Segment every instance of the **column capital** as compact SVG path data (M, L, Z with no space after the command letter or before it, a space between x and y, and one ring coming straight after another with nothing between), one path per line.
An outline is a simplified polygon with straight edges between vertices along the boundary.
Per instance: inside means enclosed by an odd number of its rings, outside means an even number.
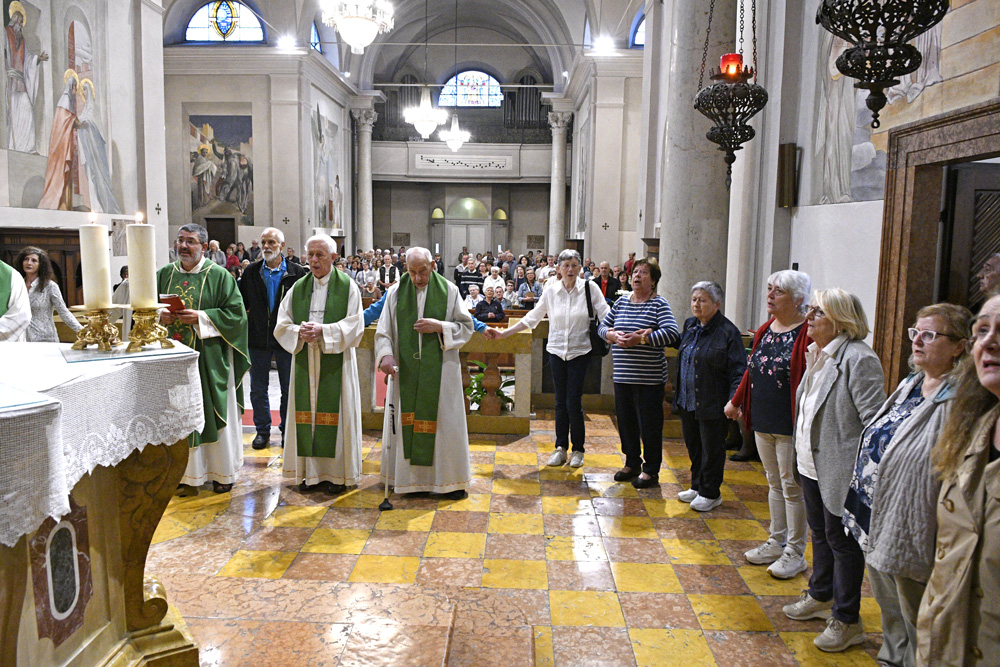
M351 113L353 117L360 125L359 129L363 131L371 132L374 124L378 117L378 113L371 109L352 109Z
M550 126L553 131L566 131L574 113L570 111L554 111L548 113L548 121Z

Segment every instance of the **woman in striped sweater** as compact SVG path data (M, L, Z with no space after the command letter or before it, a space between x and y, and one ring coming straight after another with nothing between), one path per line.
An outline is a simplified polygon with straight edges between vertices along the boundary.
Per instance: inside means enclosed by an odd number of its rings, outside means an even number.
M667 301L655 292L661 273L657 263L641 258L633 264L633 292L619 297L599 328L599 332L613 347L615 401L619 433L626 460L624 467L614 475L615 482L631 481L634 488L656 487L662 459L663 400L668 370L663 348L676 345L679 339L677 325Z

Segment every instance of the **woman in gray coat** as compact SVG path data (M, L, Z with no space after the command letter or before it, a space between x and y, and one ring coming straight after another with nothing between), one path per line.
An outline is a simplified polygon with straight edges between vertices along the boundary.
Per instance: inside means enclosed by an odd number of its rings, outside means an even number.
M881 364L876 354L864 341L869 329L863 308L857 296L838 289L816 291L807 313L808 335L813 341L806 351L806 371L798 387L794 440L797 472L800 479L813 546L813 570L808 589L799 601L783 608L784 613L794 620L828 618L826 630L813 640L818 649L829 652L842 651L863 641L863 625L860 618L861 589L865 565L864 556L856 540L846 533L842 524L842 513L851 478L859 440L864 427L885 401L884 380Z
M962 306L944 303L925 307L919 311L914 326L908 330L912 348L911 365L917 371L902 381L865 429L860 442L853 478L846 498L843 522L865 552L870 586L881 609L883 641L877 660L886 665L913 667L915 663L917 613L934 561L936 522L935 507L941 483L931 471L931 451L942 430L956 392L951 375L959 361L966 356L972 313Z

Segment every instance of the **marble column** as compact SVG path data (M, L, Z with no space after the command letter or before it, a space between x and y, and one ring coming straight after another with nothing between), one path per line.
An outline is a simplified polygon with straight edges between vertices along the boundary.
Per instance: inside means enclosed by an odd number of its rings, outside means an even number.
M670 66L661 82L661 101L666 107L666 121L661 160L659 261L662 272L658 290L667 300L680 318L686 317L691 284L703 280L712 280L724 285L726 278L729 211L729 193L725 185L726 168L721 151L704 137L711 126L710 121L693 108L693 100L698 91L698 80L709 14L708 3L673 2L672 13L670 48ZM735 41L737 0L716 0L704 85L708 83L708 69L717 68L720 55L732 51Z
M354 109L350 112L357 122L358 136L358 228L354 246L364 250L369 250L374 247L373 219L372 164L371 147L373 126L378 117L377 112L371 109Z
M547 252L551 254L557 253L564 248L566 236L565 212L566 206L566 164L567 130L572 118L572 112L567 111L549 112L548 118L552 133L551 184Z

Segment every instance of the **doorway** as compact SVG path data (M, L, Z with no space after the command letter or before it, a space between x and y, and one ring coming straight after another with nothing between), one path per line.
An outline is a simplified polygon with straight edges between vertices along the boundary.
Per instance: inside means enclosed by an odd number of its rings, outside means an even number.
M218 240L220 249L225 250L229 245L237 243L236 226L236 220L232 217L204 217L204 224L208 232L209 240Z
M949 166L945 171L945 202L943 219L939 292L939 300L967 306L975 312L984 300L976 273L994 253L1000 252L1000 160L994 159Z

